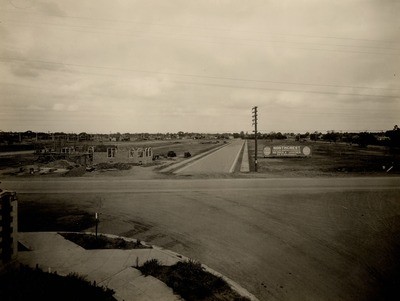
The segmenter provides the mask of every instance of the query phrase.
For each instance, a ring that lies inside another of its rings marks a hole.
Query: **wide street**
[[[221,148],[211,153],[206,156],[199,159],[190,164],[175,171],[175,173],[184,174],[211,173],[230,173],[234,171],[236,163],[239,157],[242,148],[244,144],[244,140],[234,140],[222,148]]]
[[[137,238],[172,250],[202,262],[239,283],[261,300],[369,300],[388,291],[390,280],[398,270],[398,263],[400,223],[400,178],[391,177],[371,178],[356,178],[212,179],[132,180],[111,177],[107,178],[44,179],[36,181],[3,180],[0,187],[17,191],[21,207],[34,203],[62,212],[67,216],[74,207],[91,213],[100,212],[99,231]]]

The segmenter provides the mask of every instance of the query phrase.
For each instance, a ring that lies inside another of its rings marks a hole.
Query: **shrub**
[[[106,288],[93,285],[83,277],[77,274],[70,274],[65,277],[60,276],[55,273],[48,273],[44,272],[38,268],[34,269],[23,265],[19,268],[8,270],[0,276],[0,300],[11,300],[15,301],[30,300],[39,300],[43,301],[52,300],[66,301],[75,300],[85,300],[115,301],[115,298],[113,297],[114,291]]]
[[[138,249],[153,248],[150,246],[142,245],[140,241],[128,241],[122,238],[118,237],[114,238],[110,237],[100,234],[96,237],[94,234],[76,233],[60,233],[63,237],[86,249],[125,249],[123,250],[130,249]]]
[[[185,299],[191,300],[195,298],[205,298],[211,296],[213,292],[228,288],[228,287],[224,280],[216,276],[205,271],[199,262],[189,261],[187,262],[179,262],[171,268],[171,270],[167,285],[171,287],[174,291],[178,293]]]
[[[155,276],[159,273],[159,270],[161,266],[158,260],[156,259],[152,259],[147,261],[138,269],[146,276],[150,276],[148,275]]]
[[[144,263],[139,269],[145,276],[151,275],[159,279],[164,282],[183,298],[188,301],[202,300],[213,301],[231,300],[240,301],[249,301],[249,299],[241,296],[231,289],[231,288],[222,278],[205,271],[200,263],[192,260],[185,262],[179,262],[171,266],[162,266],[155,258]]]

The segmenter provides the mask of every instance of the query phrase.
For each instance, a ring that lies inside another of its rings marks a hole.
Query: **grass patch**
[[[399,166],[400,154],[387,148],[372,146],[365,148],[361,148],[356,145],[351,145],[343,143],[312,142],[314,141],[301,142],[290,140],[272,142],[264,140],[258,140],[258,172],[271,175],[310,176],[365,175],[381,175],[400,174]],[[306,145],[312,147],[312,153],[311,157],[305,158],[264,158],[263,148],[268,145]],[[248,140],[249,153],[250,157],[250,165],[251,171],[254,171],[254,140]],[[394,167],[388,173],[387,170],[392,166]]]
[[[132,168],[132,164],[126,163],[109,163],[105,162],[103,163],[99,163],[94,166],[96,170],[106,170],[110,169],[123,170],[128,170]]]
[[[187,301],[195,301],[199,300],[208,301],[226,301],[230,300],[241,301],[249,301],[249,299],[240,295],[236,292],[220,277],[214,275],[204,270],[200,263],[193,261],[179,262],[171,266],[163,266],[155,259],[151,260],[147,261],[140,267],[137,268],[146,276],[150,275],[162,281],[172,288],[175,293],[178,294]]]
[[[76,233],[58,233],[66,239],[71,241],[85,249],[125,249],[123,250],[130,249],[145,249],[152,248],[151,246],[147,246],[142,244],[140,240],[135,241],[128,241],[122,238],[114,238],[103,235],[98,235],[97,238],[94,234]]]
[[[20,200],[18,206],[18,231],[25,232],[56,231],[81,231],[95,225],[95,220],[94,215],[75,206],[69,204],[53,202],[49,203],[40,203],[35,199],[41,196],[40,195],[29,197],[29,201],[25,200],[26,195],[20,193],[19,198]]]
[[[73,300],[78,301],[94,300],[101,301],[113,301],[117,300],[113,297],[114,291],[108,288],[96,286],[77,274],[71,274],[64,277],[53,273],[46,273],[39,269],[35,269],[25,266],[8,270],[0,275],[0,300],[5,301],[23,301],[28,300],[51,301],[55,300],[62,301],[69,301]]]

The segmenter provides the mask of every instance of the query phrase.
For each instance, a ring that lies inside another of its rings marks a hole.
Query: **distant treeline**
[[[344,142],[353,144],[357,144],[362,147],[369,145],[378,145],[392,147],[400,147],[400,129],[396,124],[393,129],[382,132],[344,132],[328,131],[327,133],[315,132],[311,133],[307,132],[302,134],[274,132],[266,133],[258,133],[257,138],[267,140],[282,140],[290,138],[300,141],[306,140],[317,141],[340,142]],[[91,135],[84,132],[77,134],[67,134],[62,132],[54,133],[34,132],[30,131],[22,132],[0,132],[0,151],[27,150],[31,150],[35,148],[34,144],[47,141],[57,141],[61,140],[70,141],[89,141],[93,140],[94,136],[103,136],[108,138],[112,136],[117,139],[112,141],[129,141],[131,137],[136,136],[144,137],[143,134],[123,134],[107,135],[103,134],[95,135]],[[177,134],[146,134],[146,140],[157,139],[161,137],[169,137],[180,138],[184,137],[194,139],[203,139],[210,138],[209,135],[201,135],[193,133],[186,133],[180,132]],[[247,139],[255,139],[255,133],[249,134],[242,132],[236,133],[213,134],[211,138],[218,139],[228,139],[229,137]]]
[[[352,132],[343,132],[329,131],[324,134],[320,132],[309,133],[309,132],[302,134],[287,133],[283,134],[279,132],[264,133],[258,133],[257,139],[272,140],[282,140],[290,138],[293,138],[297,141],[305,141],[309,140],[314,141],[341,142],[356,144],[361,147],[365,147],[369,145],[376,145],[392,147],[400,147],[400,130],[396,124],[393,129],[383,132],[360,132],[356,133]],[[236,138],[249,139],[255,139],[255,134],[246,135],[242,131],[240,134],[236,133],[232,135]]]

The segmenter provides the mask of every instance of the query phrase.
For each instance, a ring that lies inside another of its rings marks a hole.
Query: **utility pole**
[[[258,151],[257,146],[257,125],[258,119],[257,110],[257,106],[254,106],[252,109],[252,121],[253,121],[252,125],[254,125],[255,129],[254,131],[255,135],[255,172],[259,171],[258,170],[257,152]]]

